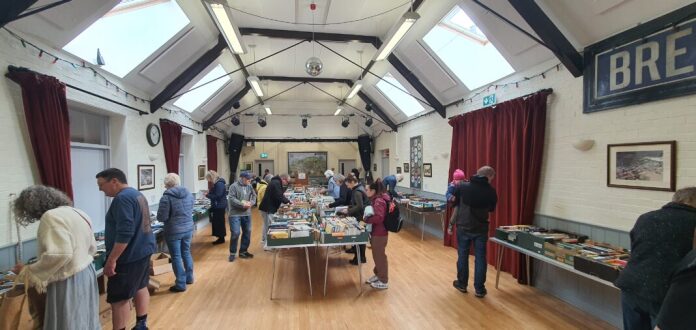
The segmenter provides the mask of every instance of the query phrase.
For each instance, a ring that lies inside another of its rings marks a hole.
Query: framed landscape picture
[[[432,164],[430,163],[424,163],[423,166],[423,173],[424,177],[432,177]]]
[[[667,191],[675,191],[676,183],[676,141],[665,141],[661,142],[652,142],[608,145],[607,152],[607,186],[614,187]]]
[[[138,190],[147,190],[155,188],[155,165],[137,165],[138,175]]]

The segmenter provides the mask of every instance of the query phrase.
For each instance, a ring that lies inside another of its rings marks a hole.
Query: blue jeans
[[[230,254],[234,255],[237,251],[238,239],[240,235],[240,228],[242,234],[241,241],[241,245],[239,248],[239,253],[247,252],[248,248],[250,244],[251,230],[252,229],[251,216],[230,216],[229,220],[231,233],[230,244]]]
[[[192,236],[192,232],[170,235],[166,236],[166,241],[172,260],[172,265],[174,273],[176,277],[175,286],[180,289],[185,289],[187,283],[193,283],[194,279],[193,274],[193,261],[190,248]]]
[[[488,236],[484,232],[483,234],[467,233],[457,228],[458,255],[457,268],[457,278],[461,286],[465,287],[468,285],[469,273],[468,257],[472,240],[474,245],[475,262],[474,287],[477,293],[485,292],[485,284],[487,268],[486,253]]]
[[[650,330],[655,328],[657,321],[657,315],[651,315],[649,311],[645,308],[649,308],[650,303],[641,301],[641,299],[629,293],[622,291],[621,296],[624,329],[629,330]]]

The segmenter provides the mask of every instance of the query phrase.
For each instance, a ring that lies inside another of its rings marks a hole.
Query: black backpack
[[[387,204],[387,213],[384,222],[384,224],[387,230],[396,233],[400,231],[403,224],[403,220],[400,216],[400,212],[398,203],[393,199]]]

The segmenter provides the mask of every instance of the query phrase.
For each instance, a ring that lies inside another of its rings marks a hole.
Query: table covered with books
[[[400,206],[400,210],[406,211],[401,214],[408,214],[408,218],[415,224],[416,218],[412,215],[416,214],[420,216],[421,222],[421,240],[424,240],[425,222],[428,216],[437,216],[439,219],[444,232],[446,205],[445,201],[430,199],[411,194],[402,194],[397,200]]]

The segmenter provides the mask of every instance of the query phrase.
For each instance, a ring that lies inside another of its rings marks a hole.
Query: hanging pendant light
[[[323,67],[323,63],[322,62],[318,57],[312,56],[307,61],[305,65],[306,72],[311,76],[318,76],[321,72]]]

